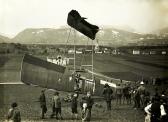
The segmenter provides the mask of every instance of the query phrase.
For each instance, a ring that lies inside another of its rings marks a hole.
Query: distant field
[[[112,77],[117,78],[134,81],[140,80],[144,78],[150,79],[150,77],[157,78],[168,78],[168,56],[132,56],[128,55],[122,56],[118,56],[105,54],[101,55],[99,54],[95,54],[94,57],[94,71],[102,73]],[[4,55],[0,55],[0,82],[7,82],[20,81],[20,72],[22,57],[22,55],[10,55],[8,56]],[[91,64],[91,56],[89,55],[84,56],[82,55],[77,55],[76,58],[76,64],[80,66],[82,64]],[[46,56],[39,56],[42,58],[46,59]],[[68,55],[68,57],[73,57],[69,55]]]

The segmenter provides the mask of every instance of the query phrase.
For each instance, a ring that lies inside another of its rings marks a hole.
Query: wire
[[[66,41],[65,48],[63,56],[67,55],[66,54],[66,52],[67,44],[68,44],[71,33],[72,28],[70,28],[70,30],[68,34],[67,40]]]

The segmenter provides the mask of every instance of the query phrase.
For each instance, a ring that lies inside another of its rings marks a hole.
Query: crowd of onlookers
[[[71,96],[71,101],[70,108],[71,106],[72,119],[76,119],[76,120],[80,119],[80,118],[84,121],[90,121],[91,117],[91,110],[94,103],[94,101],[92,97],[91,96],[91,92],[87,92],[87,95],[82,97],[79,102],[78,100],[79,94],[75,92]],[[55,118],[61,120],[63,120],[62,113],[62,104],[63,100],[60,96],[58,91],[54,92],[51,102],[52,102],[52,115],[51,113],[50,118]],[[12,122],[21,122],[21,115],[19,110],[17,106],[18,106],[16,102],[15,102],[11,104],[11,108],[9,110],[7,114],[7,121]],[[40,95],[39,100],[41,111],[41,119],[45,119],[45,114],[46,114],[48,110],[46,102],[45,90],[42,90]],[[81,109],[81,113],[82,113],[81,117],[79,118],[78,111],[78,104],[80,104]]]
[[[166,91],[159,92],[159,91],[160,90],[156,89],[154,94],[151,95],[151,93],[147,87],[146,89],[146,87],[143,81],[141,82],[140,82],[138,86],[133,85],[129,84],[118,84],[116,88],[112,88],[107,84],[105,84],[101,95],[106,103],[107,112],[113,109],[111,103],[112,101],[116,102],[116,105],[121,105],[126,104],[132,106],[133,106],[134,109],[143,110],[145,114],[145,122],[168,122],[168,114],[167,116],[168,110],[168,97]],[[94,103],[94,100],[91,95],[91,92],[87,92],[87,94],[82,96],[83,97],[79,98],[79,94],[75,91],[70,97],[70,104],[72,115],[72,119],[77,119],[81,118],[83,121],[87,120],[88,122],[91,118],[91,115],[92,107]],[[52,102],[52,113],[49,118],[63,119],[62,114],[62,99],[59,94],[59,92],[54,92],[51,102]],[[8,113],[7,118],[7,120],[11,120],[14,122],[19,122],[21,121],[20,112],[17,107],[17,103],[12,103],[11,108]],[[41,109],[41,119],[44,119],[47,111],[46,99],[45,94],[45,90],[42,90],[39,99],[39,101]],[[78,107],[80,104],[81,110],[81,117],[79,117]]]
[[[168,122],[168,94],[166,90],[162,90],[155,89],[154,93],[152,95],[149,89],[150,88],[146,88],[144,83],[142,80],[138,86],[137,85],[131,86],[131,84],[118,84],[116,89],[113,91],[108,84],[105,84],[105,86],[103,92],[104,97],[107,104],[107,110],[111,110],[111,102],[113,99],[114,97],[116,100],[116,104],[119,105],[125,104],[125,102],[128,104],[132,104],[134,109],[136,109],[143,110],[145,114],[145,122]]]

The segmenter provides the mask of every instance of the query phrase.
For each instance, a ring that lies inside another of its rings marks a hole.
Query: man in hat
[[[145,92],[146,88],[145,88],[143,80],[142,82],[141,80],[140,85],[137,90],[138,94],[140,95],[140,99],[141,107],[144,108],[145,106],[144,107],[145,103],[144,99],[145,97]]]
[[[111,110],[111,103],[113,91],[108,84],[105,84],[103,91],[103,95],[107,105],[107,110]]]
[[[58,113],[60,117],[60,119],[63,119],[61,113],[61,98],[59,96],[59,92],[55,92],[53,97],[52,100],[52,112],[51,117],[52,119],[54,115],[56,115],[56,119],[58,119]]]
[[[46,117],[44,117],[46,112],[47,112],[46,100],[45,93],[44,94],[45,90],[43,90],[42,89],[41,94],[39,98],[40,105],[41,109],[41,118],[44,119]]]
[[[16,102],[15,102],[11,104],[11,107],[8,112],[7,119],[9,122],[11,120],[13,122],[21,122],[21,118],[19,109],[16,107],[18,106]]]

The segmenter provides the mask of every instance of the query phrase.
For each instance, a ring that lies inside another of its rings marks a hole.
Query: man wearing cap
[[[41,118],[44,119],[45,114],[47,111],[46,101],[45,92],[44,94],[45,90],[43,90],[42,89],[41,94],[39,98],[40,105],[41,109]]]
[[[108,84],[105,84],[103,91],[103,95],[105,100],[107,104],[107,110],[111,110],[111,103],[113,91]]]
[[[8,112],[7,119],[9,122],[21,122],[21,118],[19,109],[16,107],[18,106],[16,102],[15,102],[11,104],[11,107]]]
[[[144,106],[145,102],[144,104],[145,91],[146,90],[144,84],[143,80],[142,82],[141,80],[140,85],[137,90],[137,92],[138,92],[140,96],[140,101],[142,109],[143,108],[146,106]]]

